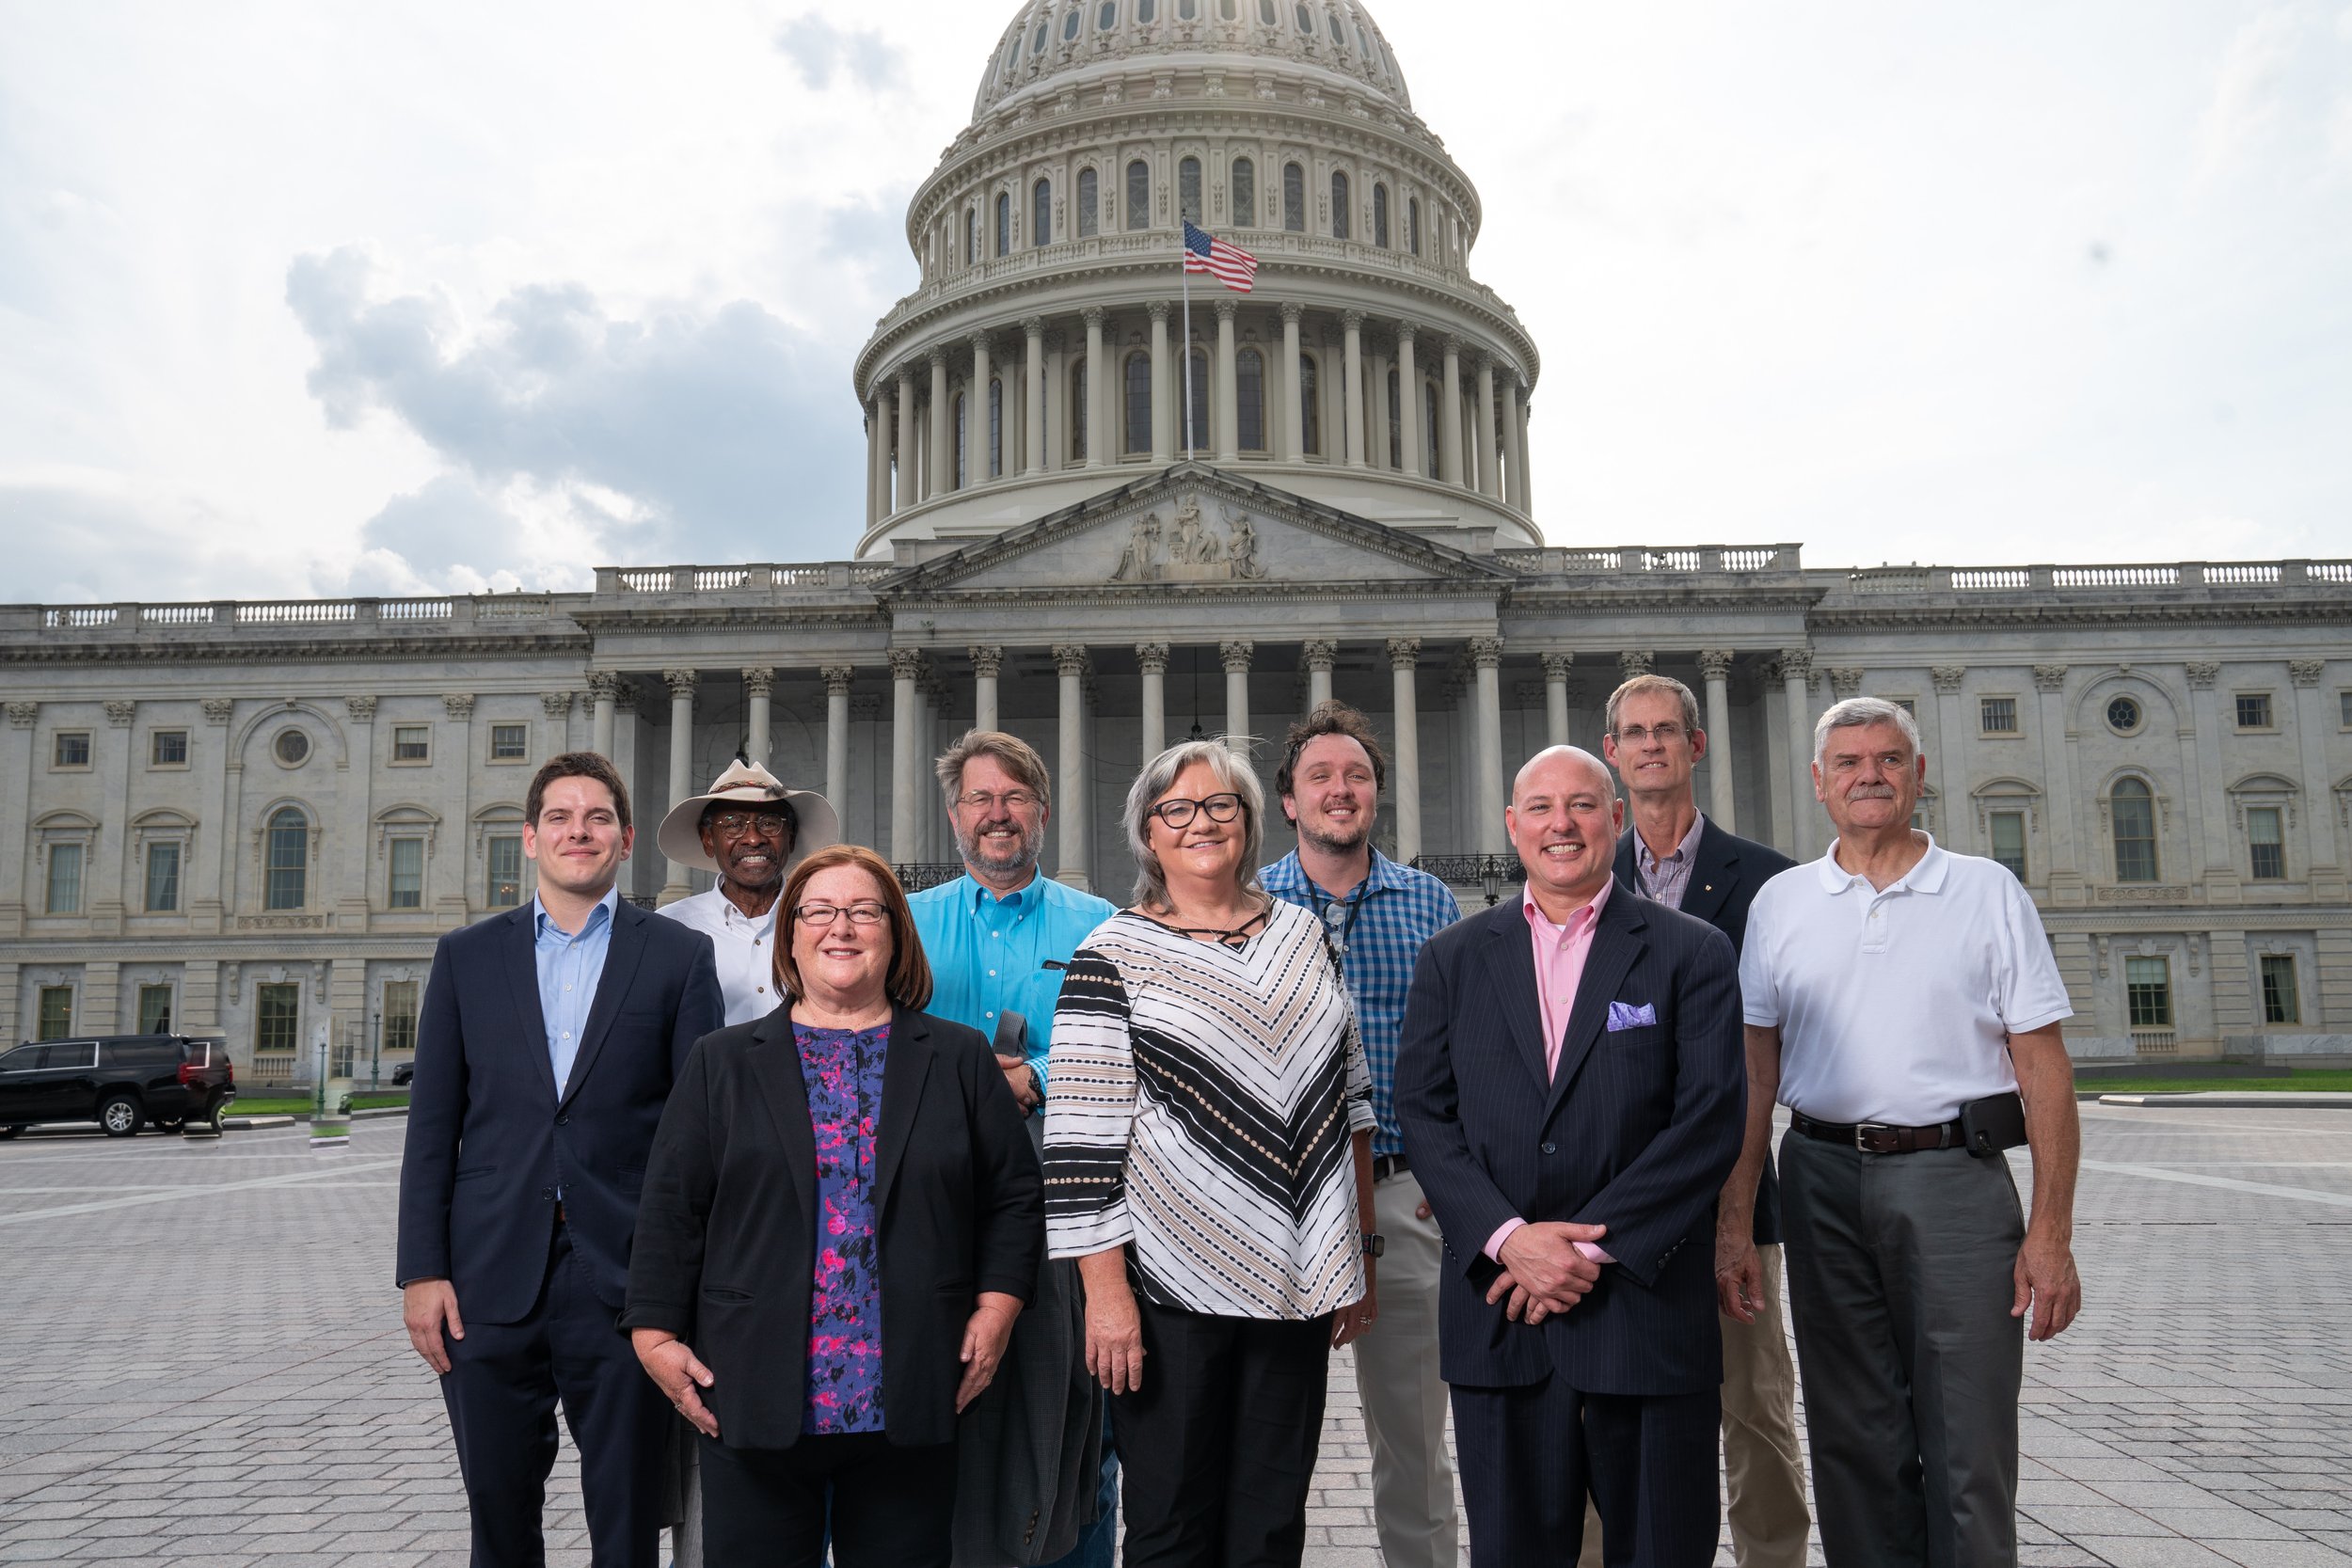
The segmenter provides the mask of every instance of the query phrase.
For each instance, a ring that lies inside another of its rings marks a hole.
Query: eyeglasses
[[[781,838],[789,836],[792,832],[792,820],[780,813],[725,813],[710,817],[707,826],[722,838],[738,838],[755,832],[766,836]]]
[[[1224,823],[1232,821],[1242,813],[1243,801],[1238,793],[1225,792],[1200,800],[1179,798],[1165,800],[1151,808],[1149,815],[1156,817],[1172,830],[1182,830],[1192,823],[1197,814],[1204,812],[1212,822]]]
[[[957,798],[957,804],[982,813],[993,811],[1000,803],[1006,810],[1016,813],[1025,812],[1039,805],[1041,798],[1036,793],[1022,789],[1014,789],[999,795],[975,789]]]
[[[1639,746],[1653,737],[1661,744],[1669,745],[1684,738],[1688,733],[1680,723],[1669,721],[1651,726],[1629,725],[1620,728],[1616,736],[1620,743]]]
[[[835,924],[841,915],[847,914],[852,926],[871,927],[888,919],[888,909],[879,902],[866,901],[845,906],[818,903],[806,903],[795,907],[792,912],[796,921],[817,927],[828,927]]]

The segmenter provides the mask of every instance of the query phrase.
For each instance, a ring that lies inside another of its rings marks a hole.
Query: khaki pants
[[[1811,1522],[1804,1493],[1804,1470],[1794,1422],[1795,1377],[1782,1307],[1783,1251],[1778,1244],[1759,1246],[1764,1297],[1755,1324],[1744,1324],[1720,1314],[1724,1363],[1722,1424],[1730,1528],[1738,1568],[1803,1568]],[[1581,1568],[1602,1568],[1598,1518],[1588,1498]]]
[[[1375,1215],[1387,1249],[1376,1266],[1377,1313],[1374,1328],[1353,1345],[1357,1382],[1369,1436],[1377,1536],[1387,1568],[1453,1568],[1457,1560],[1457,1528],[1453,1472],[1445,1446],[1449,1390],[1439,1375],[1438,1297],[1443,1246],[1435,1219],[1418,1217],[1423,1191],[1410,1172],[1401,1172],[1375,1186]]]

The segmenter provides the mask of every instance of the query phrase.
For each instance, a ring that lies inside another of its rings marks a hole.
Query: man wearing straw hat
[[[659,848],[671,862],[715,872],[719,879],[712,889],[668,905],[659,912],[708,935],[713,942],[729,1025],[756,1021],[777,1006],[772,954],[777,901],[791,867],[808,853],[839,841],[838,818],[834,807],[818,792],[787,789],[762,766],[738,758],[706,793],[681,800],[666,815],[657,833]]]

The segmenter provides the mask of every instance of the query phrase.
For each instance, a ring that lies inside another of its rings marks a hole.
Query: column
[[[1422,461],[1421,423],[1422,403],[1416,362],[1416,329],[1411,323],[1401,323],[1397,329],[1399,452],[1403,472],[1417,477],[1422,476]]]
[[[1304,657],[1309,673],[1309,713],[1332,699],[1332,675],[1339,645],[1333,641],[1309,641],[1304,645]]]
[[[987,389],[991,375],[991,349],[986,332],[974,332],[968,339],[973,356],[973,372],[966,402],[964,463],[967,487],[977,488],[989,481],[989,454],[987,404]]]
[[[869,529],[882,517],[881,500],[882,487],[879,478],[884,459],[882,400],[878,394],[867,405],[866,426],[867,451],[866,468],[866,523]]]
[[[1226,716],[1225,732],[1229,747],[1238,754],[1247,756],[1248,748],[1249,713],[1248,673],[1255,643],[1247,640],[1229,640],[1220,642],[1220,657],[1226,673]]]
[[[671,695],[668,778],[665,810],[696,792],[691,780],[693,704],[698,673],[690,668],[665,670],[663,677]],[[672,860],[658,901],[664,906],[690,894],[689,867]]]
[[[2051,895],[2053,902],[2077,904],[2084,901],[2084,872],[2075,835],[2078,798],[2073,777],[2074,749],[2069,736],[2064,692],[2068,665],[2048,662],[2031,667],[2038,696],[2038,736],[2043,757],[2043,781],[2048,793],[2052,852]]]
[[[1385,645],[1392,672],[1392,700],[1393,721],[1392,755],[1397,828],[1396,853],[1398,860],[1408,864],[1422,854],[1422,812],[1416,680],[1420,639],[1391,637]]]
[[[1302,354],[1300,333],[1303,308],[1295,303],[1284,303],[1279,308],[1282,325],[1282,385],[1286,389],[1280,424],[1283,459],[1294,464],[1303,462],[1303,390],[1298,373]]]
[[[1523,465],[1524,450],[1520,442],[1519,384],[1516,373],[1505,376],[1502,387],[1502,428],[1506,446],[1504,481],[1506,504],[1522,513],[1526,511]]]
[[[1025,449],[1024,473],[1040,474],[1046,467],[1047,437],[1045,412],[1044,323],[1041,317],[1031,316],[1023,322],[1025,342],[1025,413],[1024,424]]]
[[[1570,744],[1567,685],[1574,659],[1574,653],[1546,653],[1541,659],[1544,672],[1549,746],[1561,746]]]
[[[599,754],[610,758],[613,750],[617,677],[612,672],[592,671],[585,675],[593,705],[591,748]]]
[[[1476,816],[1481,842],[1475,847],[1480,853],[1500,853],[1508,847],[1502,814],[1506,799],[1502,762],[1499,668],[1503,645],[1500,638],[1474,638],[1467,644],[1475,671],[1477,693],[1476,779],[1480,796]]]
[[[741,672],[746,696],[746,750],[753,763],[766,766],[771,755],[771,699],[775,672],[772,668],[746,668]]]
[[[1024,362],[1017,355],[1009,354],[1004,365],[994,372],[999,382],[1002,411],[997,478],[1010,478],[1021,474],[1026,449],[1025,393],[1023,378]]]
[[[1701,650],[1698,661],[1704,683],[1710,795],[1707,815],[1727,832],[1735,832],[1735,775],[1731,749],[1728,675],[1735,656],[1731,650]]]
[[[939,694],[929,658],[925,659],[917,683],[916,747],[918,769],[913,792],[916,800],[915,862],[924,863],[936,861],[941,813],[927,809],[929,762],[938,752],[937,716],[940,707]]]
[[[825,795],[846,828],[849,787],[850,697],[854,669],[846,665],[821,667],[820,672],[827,696],[827,724],[825,775]]]
[[[1344,401],[1343,408],[1343,435],[1345,462],[1351,468],[1363,467],[1365,459],[1361,333],[1364,312],[1347,311],[1343,314],[1343,371],[1341,379]]]
[[[2193,751],[2186,775],[2192,785],[2187,798],[2199,803],[2189,816],[2199,857],[2189,863],[2201,872],[2208,901],[2233,903],[2240,900],[2239,879],[2231,852],[2228,824],[2229,799],[2224,790],[2220,743],[2223,728],[2214,690],[2220,665],[2216,661],[2195,660],[2184,665],[2189,694],[2189,721],[2193,734]],[[2058,803],[2044,796],[2043,816],[2055,816]]]
[[[1045,336],[1046,372],[1046,420],[1047,471],[1058,471],[1069,460],[1071,439],[1066,333],[1050,328]]]
[[[1497,461],[1495,373],[1492,358],[1481,354],[1476,365],[1476,451],[1479,467],[1478,489],[1490,499],[1500,500],[1502,495]]]
[[[1236,330],[1237,301],[1218,298],[1215,304],[1216,333],[1215,406],[1212,411],[1216,460],[1229,465],[1238,461],[1237,376]]]
[[[1464,483],[1460,397],[1460,339],[1450,334],[1444,341],[1440,416],[1440,477],[1445,483],[1458,485]]]
[[[1088,774],[1084,751],[1084,680],[1088,664],[1088,650],[1084,644],[1056,644],[1052,650],[1058,679],[1058,742],[1056,768],[1063,808],[1055,815],[1057,831],[1058,861],[1057,879],[1083,891],[1090,886],[1087,861]]]
[[[1514,425],[1514,455],[1518,479],[1518,506],[1522,512],[1532,515],[1532,474],[1530,467],[1530,432],[1532,390],[1530,387],[1525,396],[1519,400]]]
[[[893,740],[889,856],[896,863],[913,863],[916,858],[917,807],[921,787],[917,728],[920,700],[916,689],[923,660],[919,649],[891,648],[887,655],[893,681]]]
[[[1141,743],[1142,762],[1147,765],[1166,749],[1166,718],[1165,677],[1169,657],[1169,646],[1164,642],[1136,643],[1136,650],[1141,673]]]
[[[974,645],[967,650],[975,668],[975,729],[993,731],[1000,728],[998,713],[998,683],[1003,658],[1003,648],[999,645]]]
[[[1375,469],[1391,469],[1389,436],[1392,420],[1388,388],[1390,357],[1376,346],[1366,355],[1368,426],[1366,441],[1367,463]]]
[[[1106,312],[1103,307],[1088,307],[1083,313],[1087,331],[1087,404],[1085,412],[1087,434],[1086,466],[1090,468],[1104,467],[1106,450],[1111,444],[1101,414],[1106,404],[1104,383],[1106,374],[1104,332]]]
[[[1151,324],[1150,346],[1152,418],[1152,463],[1156,467],[1166,468],[1173,460],[1177,413],[1175,394],[1171,390],[1170,375],[1172,363],[1168,344],[1168,322],[1172,308],[1166,300],[1152,302],[1148,308]]]
[[[947,351],[944,346],[931,349],[929,358],[930,372],[930,451],[926,496],[934,498],[947,494],[953,487],[954,465],[953,440],[954,425],[948,385]]]
[[[2317,657],[2289,659],[2288,668],[2293,688],[2303,790],[2302,816],[2307,836],[2308,867],[2304,878],[2317,901],[2341,903],[2344,895],[2344,878],[2336,855],[2332,781],[2327,766],[2326,740],[2338,730],[2337,716],[2328,710],[2328,693],[2322,691],[2327,661]]]
[[[1812,657],[1808,649],[1784,649],[1779,663],[1786,705],[1790,800],[1790,840],[1787,851],[1801,862],[1813,857],[1814,825],[1819,813],[1811,780],[1812,729],[1808,691]]]
[[[895,484],[892,508],[894,514],[916,504],[920,494],[916,483],[917,454],[915,382],[913,368],[909,365],[900,369],[898,378],[897,441]]]

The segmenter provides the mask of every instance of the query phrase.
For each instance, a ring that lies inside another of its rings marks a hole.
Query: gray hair
[[[1185,741],[1167,749],[1146,765],[1130,788],[1122,816],[1128,844],[1138,869],[1133,895],[1134,905],[1147,910],[1170,908],[1165,877],[1150,840],[1151,811],[1182,772],[1195,764],[1205,764],[1216,778],[1220,792],[1230,791],[1242,799],[1244,829],[1240,885],[1246,896],[1262,894],[1257,869],[1262,847],[1264,800],[1263,787],[1248,762],[1220,738]]]
[[[1007,732],[977,729],[968,730],[936,759],[934,771],[951,813],[961,793],[962,773],[969,762],[983,755],[993,759],[1023,786],[1036,795],[1041,806],[1051,809],[1051,787],[1047,768],[1039,752],[1026,742]]]
[[[1649,694],[1674,695],[1679,703],[1685,732],[1699,732],[1702,728],[1698,702],[1690,688],[1679,680],[1664,675],[1646,673],[1626,680],[1607,699],[1604,715],[1604,732],[1613,736],[1616,735],[1620,707],[1629,697]]]
[[[1837,702],[1822,714],[1815,727],[1814,763],[1818,767],[1824,760],[1830,732],[1842,728],[1892,724],[1901,732],[1915,758],[1924,752],[1916,721],[1909,710],[1887,700],[1872,697],[1853,697]]]

